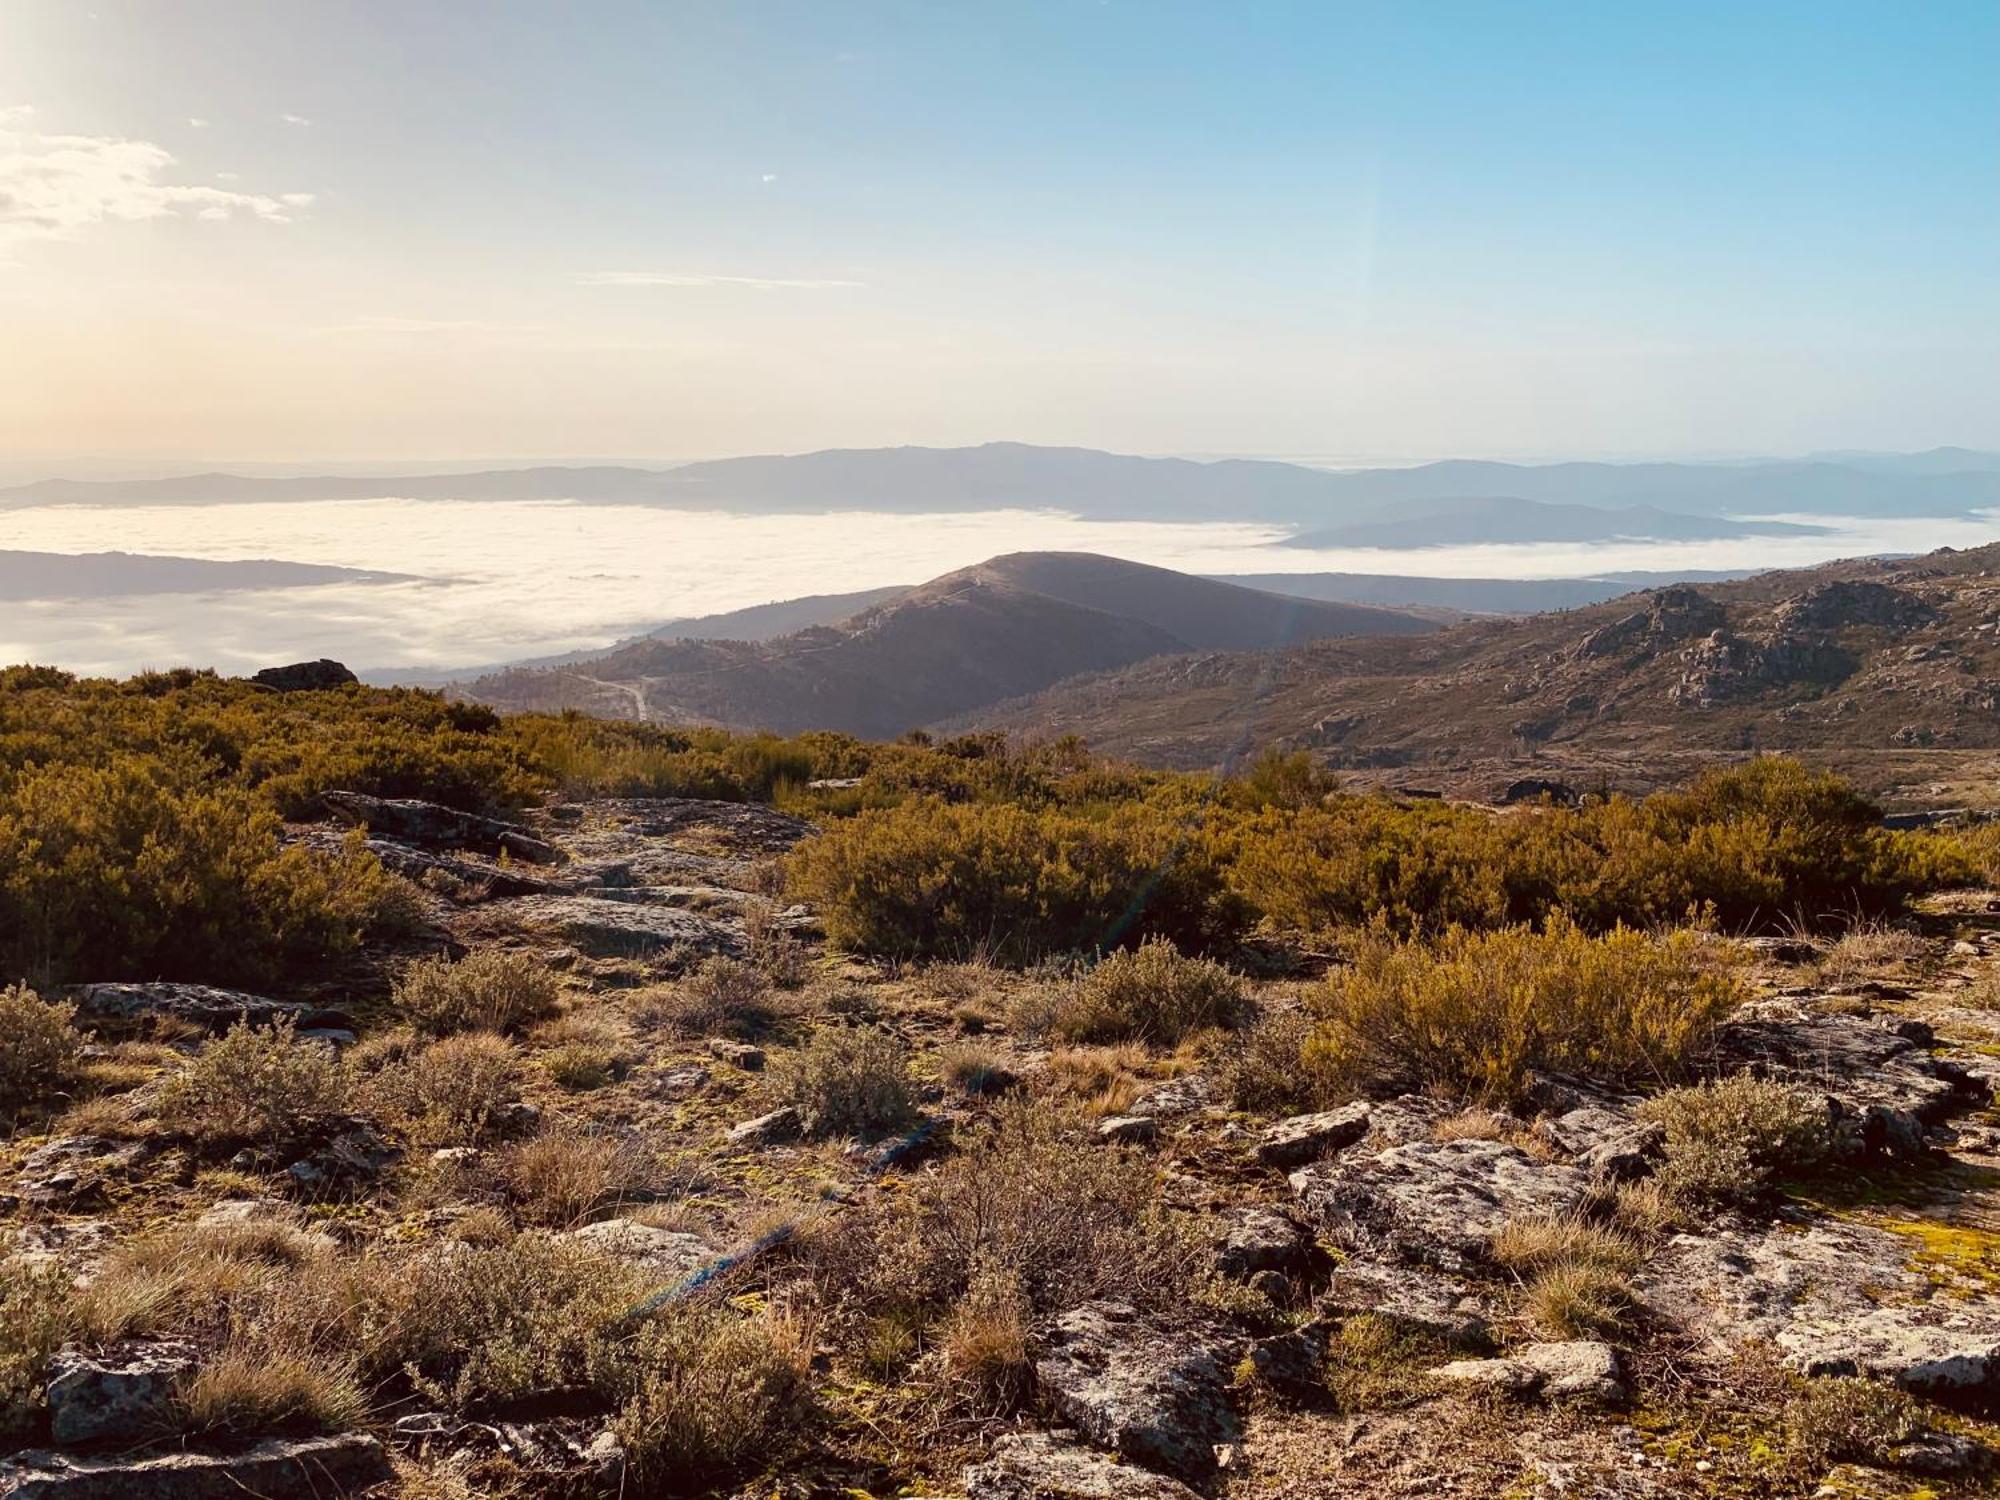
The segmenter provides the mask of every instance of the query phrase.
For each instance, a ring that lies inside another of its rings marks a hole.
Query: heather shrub
[[[774,1449],[797,1432],[809,1403],[812,1342],[798,1321],[770,1310],[747,1315],[729,1306],[683,1304],[665,1309],[642,1326],[621,1360],[630,1368],[612,1394],[623,1398],[612,1426],[640,1483],[651,1491],[699,1489],[716,1479],[772,1458]]]
[[[1171,1046],[1194,1032],[1213,1027],[1236,1025],[1244,1016],[1245,1006],[1240,979],[1211,960],[1184,956],[1169,940],[1155,937],[1134,950],[1117,951],[1089,970],[1058,1004],[1051,1029],[1056,1037],[1070,1043],[1102,1043],[1134,1039]]]
[[[787,867],[788,891],[821,912],[830,942],[857,951],[951,959],[986,951],[1011,960],[1030,960],[1052,951],[1095,951],[1159,934],[1190,951],[1202,951],[1239,933],[1248,913],[1225,887],[1222,847],[1199,814],[1128,802],[1098,814],[1057,807],[947,803],[926,799],[867,813],[829,827],[794,850]]]
[[[1684,1074],[1746,992],[1702,934],[1682,929],[1657,938],[1622,927],[1596,938],[1559,916],[1542,931],[1519,927],[1484,933],[1453,929],[1431,943],[1377,937],[1359,946],[1351,966],[1335,972],[1308,1001],[1316,1023],[1306,1048],[1307,1061],[1348,1087],[1438,1087],[1464,1098],[1503,1105],[1517,1097],[1531,1068],[1632,1084],[1659,1083]]]
[[[393,999],[396,1009],[409,1023],[438,1037],[473,1030],[514,1034],[553,1013],[561,995],[556,976],[533,955],[498,949],[481,949],[454,963],[442,955],[417,961],[408,966],[396,982]]]
[[[1255,1113],[1300,1114],[1328,1108],[1341,1100],[1343,1089],[1342,1079],[1307,1045],[1313,1030],[1311,1018],[1300,1009],[1272,1010],[1235,1033],[1216,1059],[1217,1078],[1223,1093],[1234,1108]]]
[[[37,1267],[21,1260],[0,1260],[0,1436],[18,1435],[31,1425],[41,1405],[49,1361],[70,1335],[73,1288],[69,1276],[55,1267]]]
[[[780,1012],[771,995],[771,981],[764,971],[751,964],[722,955],[712,955],[698,964],[671,987],[648,998],[648,1010],[683,1035],[744,1037],[758,1034],[774,1024]]]
[[[84,1039],[73,1025],[74,1005],[45,1001],[23,984],[0,988],[0,1115],[11,1115],[26,1106],[62,1094],[79,1080]]]
[[[401,1126],[419,1144],[434,1146],[477,1145],[489,1135],[495,1122],[519,1101],[519,1068],[515,1047],[504,1038],[489,1032],[475,1032],[431,1042],[405,1059],[384,1067],[366,1082],[361,1095],[374,1111]]]
[[[161,1088],[157,1115],[165,1129],[208,1143],[280,1143],[299,1140],[345,1115],[352,1101],[351,1076],[337,1052],[328,1044],[297,1038],[289,1017],[265,1029],[239,1022],[221,1037],[212,1040]]]
[[[1656,1178],[1665,1192],[1688,1203],[1711,1206],[1752,1201],[1782,1175],[1812,1168],[1823,1160],[1831,1144],[1829,1111],[1825,1097],[1809,1089],[1744,1073],[1666,1091],[1643,1103],[1639,1116],[1660,1124],[1666,1132],[1665,1156]]]
[[[1785,1448],[1794,1461],[1810,1473],[1819,1473],[1835,1463],[1893,1464],[1896,1448],[1927,1431],[1920,1407],[1907,1393],[1882,1381],[1838,1376],[1803,1380],[1780,1416]]]
[[[806,1133],[817,1136],[881,1131],[905,1124],[914,1114],[906,1047],[889,1032],[866,1026],[829,1026],[818,1029],[805,1045],[775,1058],[770,1065],[772,1099],[797,1110]]]

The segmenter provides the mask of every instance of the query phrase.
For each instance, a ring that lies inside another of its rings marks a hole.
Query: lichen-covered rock
[[[1359,1141],[1368,1131],[1372,1107],[1364,1101],[1337,1110],[1292,1117],[1278,1122],[1269,1128],[1253,1150],[1257,1160],[1268,1166],[1286,1168],[1299,1166]]]
[[[688,1276],[715,1258],[712,1249],[697,1235],[643,1224],[630,1219],[609,1219],[572,1231],[569,1238],[602,1254],[642,1268],[650,1274],[669,1279]]]
[[[417,799],[390,799],[349,791],[334,790],[322,793],[322,801],[341,818],[368,829],[372,833],[419,846],[474,850],[496,856],[504,855],[539,865],[561,864],[566,856],[553,845],[517,824],[472,814]]]
[[[1048,1334],[1036,1366],[1037,1386],[1045,1402],[1092,1443],[1188,1480],[1214,1472],[1216,1445],[1239,1442],[1242,1430],[1230,1399],[1231,1374],[1243,1341],[1212,1328],[1169,1329],[1141,1317],[1129,1304],[1100,1300],[1075,1309],[1059,1318]]]
[[[1621,1401],[1627,1393],[1620,1358],[1614,1347],[1594,1340],[1530,1344],[1504,1357],[1451,1362],[1432,1371],[1434,1377],[1453,1382],[1485,1386],[1515,1396],[1539,1395],[1548,1399],[1587,1399],[1608,1402]]]
[[[66,1347],[51,1359],[45,1393],[52,1439],[64,1448],[137,1442],[156,1437],[169,1428],[176,1385],[194,1366],[197,1358],[192,1346],[178,1342],[128,1341],[97,1354]]]
[[[59,1137],[30,1152],[23,1160],[14,1191],[21,1204],[26,1207],[71,1210],[99,1200],[109,1183],[151,1158],[158,1149],[152,1141],[121,1141],[93,1135]]]
[[[177,1452],[134,1458],[121,1455],[90,1457],[44,1452],[22,1452],[0,1462],[0,1500],[260,1500],[287,1500],[301,1496],[332,1497],[358,1496],[394,1478],[387,1452],[375,1438],[360,1433],[297,1439],[271,1438],[234,1453]]]
[[[787,1106],[738,1124],[727,1131],[725,1140],[732,1145],[755,1148],[776,1144],[795,1139],[802,1129],[801,1117],[795,1108]]]
[[[403,1155],[402,1150],[382,1137],[371,1125],[363,1123],[341,1133],[316,1150],[287,1166],[287,1175],[296,1188],[309,1194],[345,1191],[374,1181]]]
[[[1099,1121],[1095,1129],[1096,1138],[1106,1143],[1140,1145],[1158,1141],[1160,1130],[1157,1120],[1147,1116],[1113,1116]]]
[[[675,906],[597,896],[553,894],[527,897],[491,904],[485,909],[490,918],[518,929],[557,935],[593,957],[640,958],[671,951],[691,956],[723,955],[740,956],[746,947],[740,921],[724,920]]]
[[[1289,1179],[1302,1206],[1344,1247],[1372,1257],[1433,1265],[1453,1272],[1482,1261],[1490,1237],[1513,1217],[1566,1214],[1576,1209],[1591,1186],[1591,1173],[1573,1165],[1538,1161],[1516,1146],[1496,1140],[1462,1139],[1446,1141],[1412,1141],[1369,1155],[1345,1156],[1298,1170]]]
[[[1294,1219],[1279,1208],[1252,1206],[1235,1211],[1217,1254],[1217,1269],[1225,1276],[1244,1281],[1262,1271],[1288,1272],[1298,1269],[1311,1258],[1313,1246],[1310,1234]]]
[[[988,1459],[965,1469],[961,1481],[968,1500],[1197,1500],[1196,1492],[1181,1482],[1046,1433],[1006,1434],[995,1441]]]
[[[259,1026],[290,1018],[301,1030],[352,1027],[352,1018],[344,1011],[279,1000],[245,992],[196,984],[163,983],[94,983],[72,986],[65,994],[77,1004],[79,1018],[89,1024],[129,1024],[140,1020],[169,1019],[218,1034],[241,1022]]]
[[[1665,1130],[1656,1123],[1635,1121],[1627,1112],[1598,1105],[1588,1105],[1557,1116],[1544,1118],[1535,1125],[1536,1133],[1570,1157],[1573,1164],[1603,1180],[1628,1182],[1648,1175],[1664,1144]]]
[[[1837,1219],[1798,1225],[1731,1227],[1677,1236],[1650,1259],[1635,1281],[1640,1300],[1655,1317],[1722,1352],[1755,1343],[1773,1348],[1787,1365],[1809,1375],[1859,1374],[1889,1379],[1920,1395],[1991,1397],[2000,1391],[2000,1302],[1980,1272],[1981,1257],[1964,1255],[1963,1238],[1988,1233],[1914,1221],[1899,1230]]]
[[[262,669],[252,674],[250,681],[278,692],[325,691],[359,683],[357,675],[344,664],[331,658],[313,660]]]

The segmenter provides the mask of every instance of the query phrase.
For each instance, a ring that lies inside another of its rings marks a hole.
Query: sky
[[[826,447],[1015,440],[1187,455],[1256,454],[1360,465],[1459,456],[1712,456],[2000,444],[2000,13],[1993,0],[1593,3],[1091,0],[520,3],[516,0],[0,0],[0,468],[11,474],[170,470],[198,463],[297,464],[684,458]]]

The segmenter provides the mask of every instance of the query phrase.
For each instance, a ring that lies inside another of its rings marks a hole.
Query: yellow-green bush
[[[1334,972],[1309,1002],[1317,1024],[1306,1046],[1307,1061],[1354,1089],[1435,1087],[1483,1103],[1506,1103],[1517,1097],[1531,1068],[1634,1084],[1661,1083],[1682,1075],[1745,992],[1714,943],[1686,928],[1658,937],[1621,927],[1594,937],[1564,917],[1553,917],[1542,931],[1519,926],[1486,933],[1452,929],[1431,942],[1376,937],[1359,946],[1351,966]]]
[[[63,1093],[78,1080],[84,1039],[73,1025],[74,1005],[46,1001],[24,985],[0,987],[0,1116],[10,1115],[28,1105]]]
[[[1241,981],[1226,968],[1210,960],[1185,956],[1168,939],[1154,938],[1134,949],[1115,952],[1089,970],[1058,1002],[1049,1028],[1058,1039],[1071,1043],[1103,1043],[1134,1040],[1169,1046],[1202,1029],[1235,1025],[1243,1018],[1245,1006]]]
[[[185,789],[165,766],[134,759],[108,767],[54,766],[22,773],[0,796],[0,970],[89,980],[170,977],[218,981],[259,979],[290,964],[349,951],[392,900],[391,879],[357,841],[336,858],[279,843],[279,818],[250,794],[233,788]]]
[[[1225,888],[1222,848],[1198,814],[1186,818],[1146,803],[1118,806],[1100,814],[1066,809],[921,800],[861,815],[828,828],[795,850],[788,865],[788,890],[820,910],[832,943],[861,951],[960,958],[987,951],[1022,960],[1050,952],[1102,950],[1158,934],[1187,950],[1200,952],[1239,933],[1248,914]]]
[[[1661,1124],[1666,1132],[1665,1157],[1657,1177],[1664,1191],[1682,1201],[1708,1206],[1750,1201],[1784,1173],[1812,1168],[1824,1158],[1831,1143],[1831,1122],[1826,1096],[1802,1087],[1745,1073],[1664,1092],[1641,1105],[1640,1116]]]

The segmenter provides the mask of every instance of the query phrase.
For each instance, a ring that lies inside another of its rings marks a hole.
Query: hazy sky
[[[0,462],[263,460],[644,457],[1006,438],[1151,452],[1276,454],[1387,462],[1440,456],[1760,452],[2000,443],[2000,12],[1993,0],[1610,3],[955,0],[560,4],[475,0],[0,0]]]

